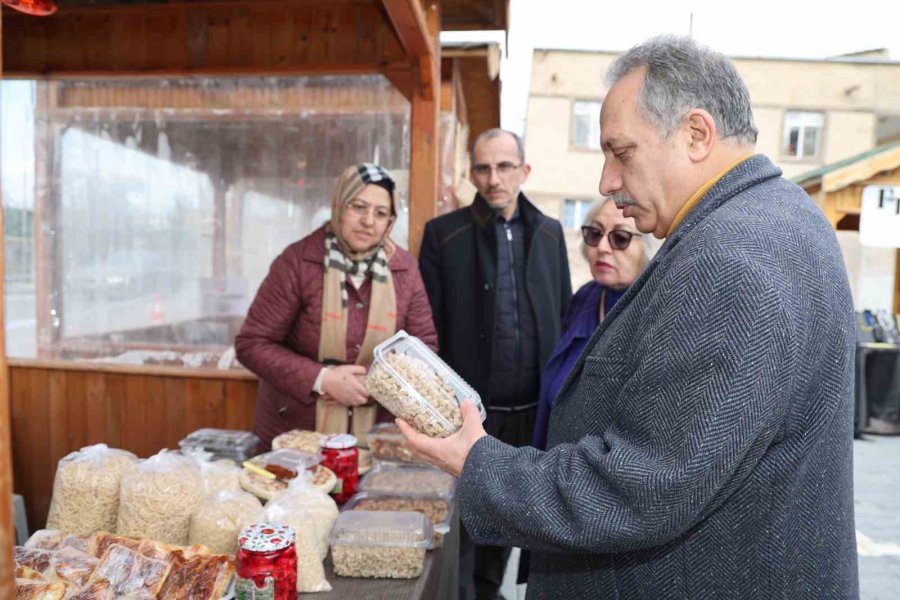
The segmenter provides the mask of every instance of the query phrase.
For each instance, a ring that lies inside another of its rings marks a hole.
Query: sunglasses
[[[633,237],[640,237],[641,234],[623,230],[611,230],[605,233],[601,230],[592,226],[587,225],[581,227],[581,230],[584,244],[593,247],[597,247],[604,236],[608,237],[610,247],[614,250],[622,251],[628,248]]]

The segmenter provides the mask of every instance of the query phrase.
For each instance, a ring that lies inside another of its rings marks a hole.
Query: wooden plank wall
[[[30,366],[27,361],[14,361],[9,370],[12,423],[13,470],[15,491],[25,497],[30,531],[44,526],[51,498],[53,478],[58,460],[70,452],[91,444],[102,443],[131,451],[141,457],[147,457],[164,448],[178,448],[177,444],[186,434],[203,427],[250,430],[257,382],[250,377],[234,378],[192,377],[189,372],[168,373],[161,369],[144,373],[82,368],[40,364]]]
[[[5,17],[8,34],[3,41],[6,49],[6,71],[17,74],[166,73],[262,73],[266,72],[343,73],[378,72],[386,65],[406,62],[404,51],[394,31],[386,21],[381,5],[372,0],[288,1],[256,0],[252,2],[202,2],[78,7],[60,11],[51,18],[39,19],[8,13]]]

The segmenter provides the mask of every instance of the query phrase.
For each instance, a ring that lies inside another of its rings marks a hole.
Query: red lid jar
[[[337,434],[328,436],[323,440],[322,449],[323,460],[321,464],[334,472],[337,478],[337,482],[331,493],[336,502],[343,503],[356,493],[358,481],[358,459],[357,438],[349,434]]]
[[[235,600],[292,600],[296,598],[297,557],[295,547],[295,533],[291,527],[274,523],[251,524],[240,532],[235,568],[236,573],[235,590]]]

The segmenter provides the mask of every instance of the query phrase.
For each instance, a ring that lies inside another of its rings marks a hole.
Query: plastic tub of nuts
[[[387,340],[375,347],[373,362],[364,382],[369,393],[388,410],[397,417],[404,419],[419,431],[432,437],[447,437],[463,425],[459,405],[464,398],[470,398],[479,409],[482,421],[487,417],[479,395],[443,361],[418,339],[401,330]]]
[[[432,466],[394,466],[378,464],[360,481],[359,492],[401,494],[420,497],[429,496],[437,496],[450,499],[454,496],[457,482],[456,478]]]
[[[452,507],[452,501],[444,496],[426,496],[391,493],[378,493],[360,492],[355,495],[344,505],[343,510],[347,511],[351,510],[405,512],[416,512],[424,514],[432,523],[434,530],[434,547],[442,547],[444,534],[449,533]]]
[[[331,531],[328,542],[331,547],[335,575],[347,577],[392,578],[402,579],[419,577],[423,573],[425,553],[431,546],[433,531],[432,523],[424,514],[413,512],[357,511],[351,510],[340,514]]]

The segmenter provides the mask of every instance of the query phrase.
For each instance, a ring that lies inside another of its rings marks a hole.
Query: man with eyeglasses
[[[550,415],[546,450],[512,447],[485,433],[473,405],[463,403],[463,428],[445,439],[432,439],[400,423],[411,447],[460,479],[457,490],[461,518],[472,538],[481,543],[512,544],[532,551],[529,598],[812,600],[853,600],[859,598],[853,493],[853,395],[855,336],[853,304],[841,250],[829,221],[802,189],[783,178],[781,170],[755,150],[756,134],[748,90],[732,61],[686,37],[662,36],[631,48],[611,65],[600,120],[604,164],[600,180],[600,193],[613,197],[641,233],[667,238],[664,245],[595,331],[559,391]]]
[[[532,169],[525,161],[522,141],[516,134],[496,128],[477,135],[471,149],[471,179],[478,191],[472,205],[427,222],[420,254],[420,268],[432,308],[441,355],[481,396],[488,413],[484,426],[495,437],[516,447],[531,443],[540,387],[540,373],[560,335],[560,319],[572,294],[568,258],[561,223],[542,214],[520,190]],[[463,536],[460,557],[460,598],[497,598],[511,547],[474,546]]]

